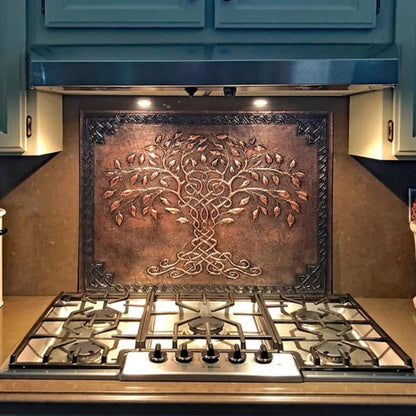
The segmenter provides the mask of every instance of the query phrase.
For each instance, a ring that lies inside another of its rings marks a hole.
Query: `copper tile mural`
[[[329,267],[330,252],[329,235],[329,202],[331,158],[330,133],[330,116],[326,114],[294,113],[138,113],[89,113],[82,116],[82,172],[80,277],[83,287],[111,287],[120,290],[127,286],[142,290],[150,285],[164,287],[176,285],[197,287],[201,285],[209,286],[254,288],[268,286],[275,290],[285,287],[305,291],[324,292],[330,290]]]

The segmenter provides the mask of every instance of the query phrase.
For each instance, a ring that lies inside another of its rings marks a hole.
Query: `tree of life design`
[[[270,152],[254,138],[247,140],[236,139],[222,133],[212,137],[196,134],[186,135],[178,131],[171,137],[160,135],[155,138],[153,143],[139,151],[114,160],[114,167],[104,173],[109,179],[109,189],[102,194],[103,198],[109,200],[109,208],[117,225],[121,227],[127,215],[133,217],[150,215],[155,221],[163,213],[174,216],[178,223],[192,226],[192,237],[185,250],[177,252],[175,259],[161,259],[158,264],[147,267],[147,273],[154,276],[168,274],[172,279],[184,276],[195,276],[205,271],[210,275],[236,279],[242,275],[259,276],[263,271],[246,258],[235,260],[230,252],[221,251],[216,238],[216,227],[232,225],[245,210],[252,220],[257,220],[263,215],[284,218],[289,229],[294,226],[296,213],[300,213],[300,202],[308,201],[308,193],[301,189],[301,180],[306,174],[297,169],[296,159],[286,161],[280,153]]]

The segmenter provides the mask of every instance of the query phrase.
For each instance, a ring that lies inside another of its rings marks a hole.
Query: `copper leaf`
[[[248,140],[249,144],[254,145],[256,142],[256,138],[252,138]]]
[[[133,175],[130,179],[130,185],[133,186],[134,186],[137,181],[138,181],[139,177],[139,175],[137,174],[135,175]]]
[[[260,177],[258,173],[256,172],[250,172],[251,175],[254,180],[258,181]]]
[[[110,212],[112,212],[119,208],[121,203],[120,199],[115,201],[110,205]]]
[[[280,164],[283,160],[282,154],[281,156],[279,153],[276,153],[275,155],[275,159],[278,164]]]
[[[295,191],[295,192],[300,199],[307,201],[309,197],[308,193],[304,191]]]
[[[259,214],[259,209],[256,209],[252,211],[252,219],[254,220],[258,218]]]
[[[179,217],[181,218],[176,219],[176,221],[182,224],[190,222],[189,221],[189,220],[183,217]]]
[[[294,168],[296,164],[296,160],[294,158],[290,163],[289,168],[292,169]]]
[[[168,206],[171,205],[169,200],[165,197],[160,197],[160,201],[163,202],[161,203]]]
[[[156,210],[152,207],[151,209],[150,207],[150,212],[151,216],[155,219],[157,219],[157,210]]]
[[[159,175],[160,172],[156,171],[154,172],[150,175],[150,180],[152,180],[156,179]]]
[[[300,188],[300,180],[298,178],[294,177],[293,176],[291,180],[294,185],[298,188]]]
[[[293,210],[297,212],[299,212],[300,208],[299,209],[299,205],[296,201],[290,200],[289,203]]]
[[[289,227],[292,227],[295,221],[295,217],[290,213],[289,213],[286,219]]]
[[[131,195],[134,191],[130,189],[125,189],[127,190],[123,190],[120,194],[122,196],[127,196]]]
[[[115,220],[118,226],[121,226],[122,222],[123,222],[124,218],[123,214],[120,212],[118,212],[115,218]]]
[[[301,172],[295,172],[294,174],[293,172],[293,176],[298,178],[302,178],[305,177],[305,173]]]
[[[265,160],[267,164],[271,164],[273,160],[272,156],[270,154],[266,154],[265,156]]]
[[[148,212],[150,207],[148,206],[147,206],[143,208],[142,211],[142,215],[145,216]]]
[[[156,167],[157,165],[157,163],[154,159],[150,158],[149,158],[148,162],[151,166]]]
[[[107,199],[114,195],[115,191],[113,190],[108,190],[103,193],[103,198],[106,199]]]
[[[273,212],[275,217],[276,217],[280,214],[281,210],[279,205],[278,205],[274,207]]]
[[[165,210],[172,214],[176,214],[180,212],[180,210],[176,208],[172,207],[165,207]]]
[[[188,140],[192,142],[195,141],[200,137],[202,136],[198,135],[190,135],[188,139]]]
[[[241,199],[239,206],[240,204],[240,206],[244,206],[248,204],[250,199],[250,197],[246,197],[246,198]]]
[[[260,209],[263,214],[267,216],[268,212],[266,208],[262,206],[260,206]]]
[[[109,182],[110,186],[113,187],[117,184],[119,180],[119,176],[116,176],[112,178]]]
[[[147,194],[143,196],[142,200],[143,204],[147,204],[150,200],[152,196],[152,194]]]
[[[240,214],[243,210],[244,212],[245,208],[235,208],[228,210],[227,213],[234,214]]]
[[[134,217],[136,217],[137,213],[137,208],[133,203],[129,208],[129,213]]]
[[[225,218],[223,218],[220,222],[219,220],[218,224],[230,224],[235,222],[235,220],[233,218],[227,217]]]
[[[266,205],[268,204],[268,200],[267,196],[263,195],[260,195],[259,198],[262,203]]]
[[[287,191],[283,190],[278,190],[276,191],[279,196],[285,199],[289,199],[290,198],[290,194]]]
[[[129,155],[126,159],[129,164],[133,164],[133,163],[135,159],[136,155],[137,154],[133,153]]]
[[[263,176],[262,178],[262,182],[266,187],[269,183],[269,179],[265,176]]]
[[[116,169],[121,169],[121,162],[117,159],[114,160],[114,165]]]
[[[223,140],[227,138],[228,136],[225,134],[220,134],[215,137],[219,140]]]
[[[148,182],[148,175],[144,175],[144,177],[142,179],[142,185],[145,186]]]
[[[162,186],[167,187],[168,187],[168,185],[167,181],[163,178],[161,178],[160,181],[159,181]]]
[[[272,175],[272,180],[273,182],[277,187],[280,183],[280,178],[278,176],[274,175]]]
[[[139,155],[138,160],[139,164],[143,164],[145,160],[145,156],[144,154],[140,154],[140,157]]]

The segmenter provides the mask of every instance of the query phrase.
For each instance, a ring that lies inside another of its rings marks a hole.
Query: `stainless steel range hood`
[[[317,45],[201,45],[105,46],[37,46],[32,48],[29,58],[29,86],[37,88],[49,87],[62,92],[136,93],[139,87],[157,86],[161,87],[198,86],[273,86],[277,93],[287,90],[304,92],[319,91],[326,95],[331,95],[331,91],[341,91],[345,94],[357,92],[357,86],[364,86],[364,90],[398,84],[398,56],[395,47],[360,45],[343,45],[339,46]]]

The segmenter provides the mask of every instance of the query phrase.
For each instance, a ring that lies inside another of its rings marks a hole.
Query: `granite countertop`
[[[36,407],[66,402],[64,409],[74,411],[74,406],[84,403],[82,409],[87,411],[89,405],[110,407],[116,404],[118,411],[124,406],[140,405],[141,410],[156,405],[165,414],[181,412],[183,406],[192,406],[198,403],[206,403],[205,410],[220,405],[220,410],[228,413],[246,413],[253,406],[273,406],[274,415],[278,410],[284,413],[290,410],[291,414],[301,414],[303,406],[308,408],[308,416],[314,414],[314,409],[321,415],[333,412],[336,404],[337,415],[342,414],[342,409],[355,406],[354,416],[360,415],[360,408],[365,413],[366,406],[382,406],[383,411],[391,410],[393,415],[400,405],[400,415],[416,414],[416,383],[343,382],[265,383],[187,382],[130,382],[90,380],[32,380],[0,379],[0,410],[14,411],[17,407],[21,411],[33,411]],[[410,299],[367,299],[357,299],[365,309],[380,325],[412,358],[416,364],[416,312]],[[6,297],[4,305],[0,310],[0,329],[2,333],[0,345],[0,357],[3,362],[54,297],[21,297]]]

